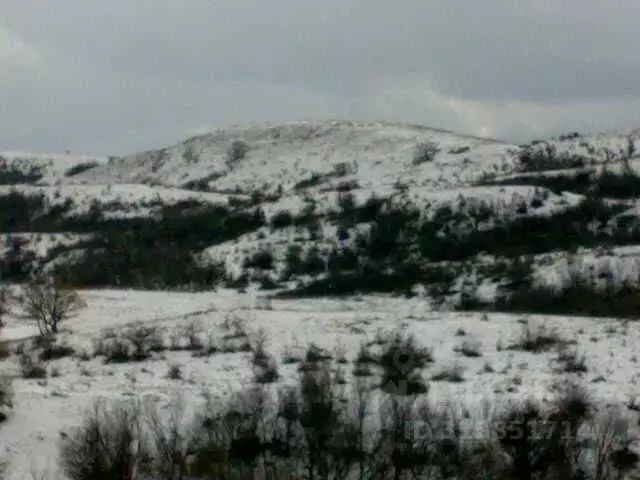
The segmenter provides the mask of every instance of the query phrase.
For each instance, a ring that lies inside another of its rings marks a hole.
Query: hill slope
[[[640,303],[640,181],[636,151],[640,130],[583,136],[574,134],[520,146],[411,125],[340,122],[293,122],[229,127],[154,151],[107,159],[68,155],[0,154],[0,280],[17,284],[40,272],[55,274],[61,282],[80,288],[88,307],[63,325],[55,341],[46,342],[10,308],[2,333],[0,369],[13,383],[13,409],[0,405],[2,459],[11,463],[7,479],[54,475],[62,468],[57,442],[70,438],[95,399],[139,398],[169,426],[179,398],[189,413],[205,413],[204,422],[235,393],[260,386],[273,393],[325,368],[349,401],[357,380],[371,389],[369,416],[385,416],[383,391],[391,358],[431,358],[405,374],[425,388],[415,401],[470,433],[493,433],[495,415],[515,400],[529,400],[548,407],[567,388],[580,384],[587,396],[594,404],[593,430],[586,430],[580,459],[600,459],[593,450],[617,434],[617,454],[628,441],[638,451],[638,323],[597,317],[636,318]],[[260,371],[265,360],[274,361],[275,371]],[[435,309],[482,310],[486,312],[442,312]],[[399,347],[396,335],[414,335]],[[9,297],[21,290],[12,284]],[[321,298],[345,294],[353,298]],[[546,313],[556,317],[521,314]]]
[[[426,292],[431,299],[471,307],[500,298],[503,303],[519,289],[532,287],[605,289],[640,284],[640,273],[633,259],[640,240],[637,197],[640,193],[636,152],[640,130],[585,136],[574,134],[520,146],[420,126],[384,123],[322,122],[293,122],[228,127],[153,151],[108,159],[2,154],[1,227],[6,241],[2,259],[3,277],[18,280],[33,271],[58,269],[63,281],[81,286],[209,287],[216,282],[242,288],[254,282],[264,287],[317,295],[371,291]]]

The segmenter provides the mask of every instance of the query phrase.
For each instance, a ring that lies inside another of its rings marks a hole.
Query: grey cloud
[[[0,42],[0,148],[83,149],[105,152],[123,152],[160,145],[179,139],[185,131],[202,125],[303,118],[382,119],[426,123],[441,127],[511,138],[601,126],[603,121],[589,116],[608,112],[616,128],[637,120],[630,108],[640,97],[640,59],[634,49],[640,6],[630,0],[553,0],[447,0],[403,0],[399,3],[379,0],[275,0],[267,3],[256,0],[112,0],[108,2],[93,0],[2,0],[0,24],[22,47],[5,55]]]

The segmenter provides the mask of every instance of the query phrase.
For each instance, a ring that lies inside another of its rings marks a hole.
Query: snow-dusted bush
[[[49,278],[38,278],[28,283],[19,298],[20,313],[22,317],[36,322],[41,335],[55,335],[58,331],[60,324],[73,316],[86,307],[86,303],[77,292],[64,287],[54,280]]]
[[[248,147],[247,143],[241,140],[237,140],[232,142],[227,152],[227,164],[231,165],[245,158],[249,148]]]
[[[0,375],[0,422],[7,418],[7,410],[13,407],[13,403],[14,393],[12,382],[13,380],[11,376],[5,375]]]
[[[419,165],[425,163],[434,161],[436,156],[440,150],[438,146],[435,142],[430,141],[420,142],[417,146],[416,144],[413,160],[413,165]]]
[[[69,434],[64,435],[59,445],[60,465],[69,480],[110,480],[118,478],[124,479],[138,478],[138,472],[144,460],[148,456],[146,443],[143,438],[142,431],[143,421],[142,410],[138,404],[130,401],[120,403],[98,400],[86,414],[81,426]]]

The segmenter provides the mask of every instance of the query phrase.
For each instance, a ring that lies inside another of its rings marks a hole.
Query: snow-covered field
[[[340,366],[349,379],[357,353],[363,343],[380,344],[398,329],[407,334],[414,334],[419,343],[432,349],[436,361],[421,373],[430,386],[428,395],[432,400],[461,402],[471,407],[489,398],[498,403],[527,396],[543,401],[550,398],[558,381],[566,383],[569,376],[581,375],[582,382],[602,406],[634,404],[639,392],[640,325],[612,320],[558,317],[468,314],[433,312],[424,300],[371,296],[339,300],[318,299],[302,300],[265,300],[253,293],[242,294],[226,291],[199,293],[179,293],[102,290],[80,292],[89,306],[67,323],[58,341],[72,345],[78,355],[92,352],[95,340],[106,331],[122,332],[131,325],[155,326],[168,338],[195,325],[204,340],[224,351],[225,335],[239,324],[252,344],[262,329],[267,337],[267,349],[278,361],[282,384],[292,382],[296,378],[298,365],[282,362],[285,357],[302,355],[311,341],[334,354],[333,368],[339,367],[336,360],[342,353],[349,362]],[[178,392],[193,404],[203,402],[203,391],[222,398],[252,384],[251,353],[218,353],[196,358],[188,351],[165,351],[150,361],[106,365],[100,357],[87,360],[71,357],[48,361],[46,380],[20,378],[16,353],[0,363],[0,370],[14,375],[15,406],[8,421],[0,428],[0,456],[11,463],[10,479],[28,478],[33,471],[56,471],[56,449],[60,434],[79,424],[85,410],[96,397],[125,398],[134,396],[167,405]],[[542,328],[574,343],[568,348],[585,357],[587,371],[583,374],[563,373],[557,351],[533,353],[510,349],[523,332],[525,320],[533,329]],[[10,318],[0,338],[12,341],[12,348],[36,332],[34,326]],[[453,368],[463,375],[464,382],[430,381],[431,376]],[[465,342],[479,352],[480,356],[471,358],[455,351]],[[180,365],[184,379],[170,380],[166,375],[172,365]]]

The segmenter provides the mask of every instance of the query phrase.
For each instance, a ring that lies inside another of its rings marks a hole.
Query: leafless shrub
[[[385,392],[401,395],[410,395],[426,393],[428,389],[421,376],[421,370],[430,363],[434,361],[431,351],[427,348],[420,346],[414,336],[407,336],[398,331],[391,334],[391,338],[385,342],[382,352],[377,361],[383,372],[381,387]]]
[[[463,374],[464,370],[460,365],[452,365],[442,369],[431,377],[431,381],[445,381],[453,383],[460,383],[465,381]]]
[[[462,344],[454,349],[455,351],[463,356],[471,358],[476,358],[482,356],[482,352],[480,350],[480,346],[479,342],[465,341]]]
[[[150,457],[142,435],[142,418],[140,406],[134,402],[109,402],[99,399],[86,414],[81,426],[72,433],[64,435],[59,446],[60,464],[67,477],[72,480],[96,480],[131,479],[137,478],[137,474],[145,458]]]
[[[194,420],[187,421],[183,403],[171,404],[169,415],[159,415],[156,406],[149,410],[144,424],[137,408],[94,409],[75,433],[64,439],[60,463],[70,479],[154,478],[172,480],[183,478],[304,478],[321,479],[453,478],[464,480],[479,478],[506,478],[548,479],[552,478],[613,480],[623,478],[634,466],[639,457],[631,451],[626,433],[629,426],[613,415],[599,420],[592,432],[587,430],[595,411],[590,399],[579,385],[565,386],[545,409],[531,400],[511,406],[484,424],[486,431],[477,431],[473,420],[485,420],[465,409],[440,401],[431,403],[418,396],[382,395],[382,400],[364,381],[358,380],[350,395],[346,395],[339,374],[332,375],[328,363],[323,362],[316,371],[302,371],[296,385],[273,390],[257,386],[233,396],[227,403],[211,396]]]
[[[313,371],[320,369],[325,363],[332,359],[331,354],[327,350],[320,347],[316,343],[311,343],[307,348],[303,361],[298,368],[300,372]]]
[[[130,344],[123,339],[119,338],[115,338],[107,343],[104,348],[105,363],[126,363],[132,361],[132,357]]]
[[[522,332],[520,338],[513,344],[508,347],[509,350],[520,350],[535,353],[543,352],[562,345],[569,343],[561,337],[557,332],[548,330],[544,325],[533,327],[527,322],[523,326]]]
[[[77,354],[77,359],[83,362],[87,362],[91,360],[91,356],[89,352],[87,350],[83,350]]]
[[[482,370],[483,373],[494,373],[495,371],[491,364],[487,362],[485,362],[485,363]]]
[[[168,415],[160,415],[155,407],[146,410],[145,437],[148,441],[149,459],[142,468],[144,474],[152,478],[167,480],[177,480],[185,478],[189,472],[188,468],[189,464],[188,460],[195,444],[195,440],[192,435],[192,427],[186,419],[184,397],[178,396],[173,398],[169,407]]]
[[[252,346],[247,338],[241,338],[227,341],[221,346],[220,351],[222,353],[235,353],[252,352]]]
[[[151,356],[151,350],[152,340],[157,334],[157,328],[153,326],[137,325],[125,331],[124,338],[130,342],[133,346],[133,359],[137,361],[145,360]]]
[[[7,288],[0,286],[0,329],[5,326],[5,318],[9,311],[9,294]]]
[[[252,360],[253,365],[257,367],[262,366],[270,360],[270,355],[266,351],[265,345],[267,340],[266,333],[262,328],[257,334],[252,346],[253,357]]]
[[[346,364],[348,363],[347,356],[347,351],[345,346],[341,343],[340,343],[335,347],[335,352],[336,362],[340,364]]]
[[[156,327],[151,334],[149,340],[149,351],[155,353],[161,352],[166,350],[166,347],[161,329]]]
[[[0,360],[3,360],[9,357],[10,357],[11,353],[10,343],[8,341],[4,340],[5,341],[0,341]]]
[[[174,380],[179,380],[183,379],[182,369],[181,369],[180,365],[174,364],[175,365],[171,365],[167,374],[167,378]]]
[[[355,362],[357,364],[377,364],[377,357],[373,354],[371,350],[366,344],[362,343],[360,347],[359,351],[356,357]]]
[[[300,363],[303,359],[303,355],[299,348],[290,346],[286,346],[281,359],[281,363],[286,365]]]
[[[560,364],[560,371],[567,373],[585,373],[589,371],[586,364],[586,358],[584,355],[580,355],[576,350],[571,350],[565,347],[559,349],[558,355],[555,361]]]
[[[224,320],[222,324],[223,329],[227,330],[228,334],[225,335],[224,339],[231,339],[248,336],[247,331],[246,321],[244,318],[233,313],[230,313],[226,315]]]
[[[8,410],[14,407],[13,406],[14,392],[12,382],[13,381],[12,377],[5,375],[0,375],[0,423],[7,419],[8,415]]]
[[[86,303],[75,291],[65,288],[54,280],[45,278],[37,278],[27,284],[17,300],[21,309],[20,317],[30,320],[35,321],[42,335],[54,335],[58,332],[60,324],[73,316],[86,307]]]
[[[321,347],[314,343],[310,343],[305,356],[305,360],[309,362],[322,362],[327,361],[332,359],[332,355],[325,349]]]
[[[19,360],[22,378],[27,379],[41,379],[47,377],[47,371],[44,365],[39,361],[35,359],[32,355],[28,354],[21,355]]]
[[[279,378],[278,367],[277,363],[273,357],[269,357],[268,359],[260,365],[254,367],[254,378],[256,383],[258,384],[275,383]]]
[[[247,143],[241,140],[234,140],[230,146],[227,152],[227,164],[230,166],[245,158],[248,152],[249,148]]]
[[[41,336],[42,340],[47,339],[43,345],[39,357],[41,361],[49,361],[71,356],[75,354],[75,349],[65,342],[58,343],[55,337],[47,336]]]
[[[433,161],[440,150],[435,142],[430,141],[426,141],[418,144],[415,148],[414,156],[413,161],[413,165],[420,165],[420,164]]]

